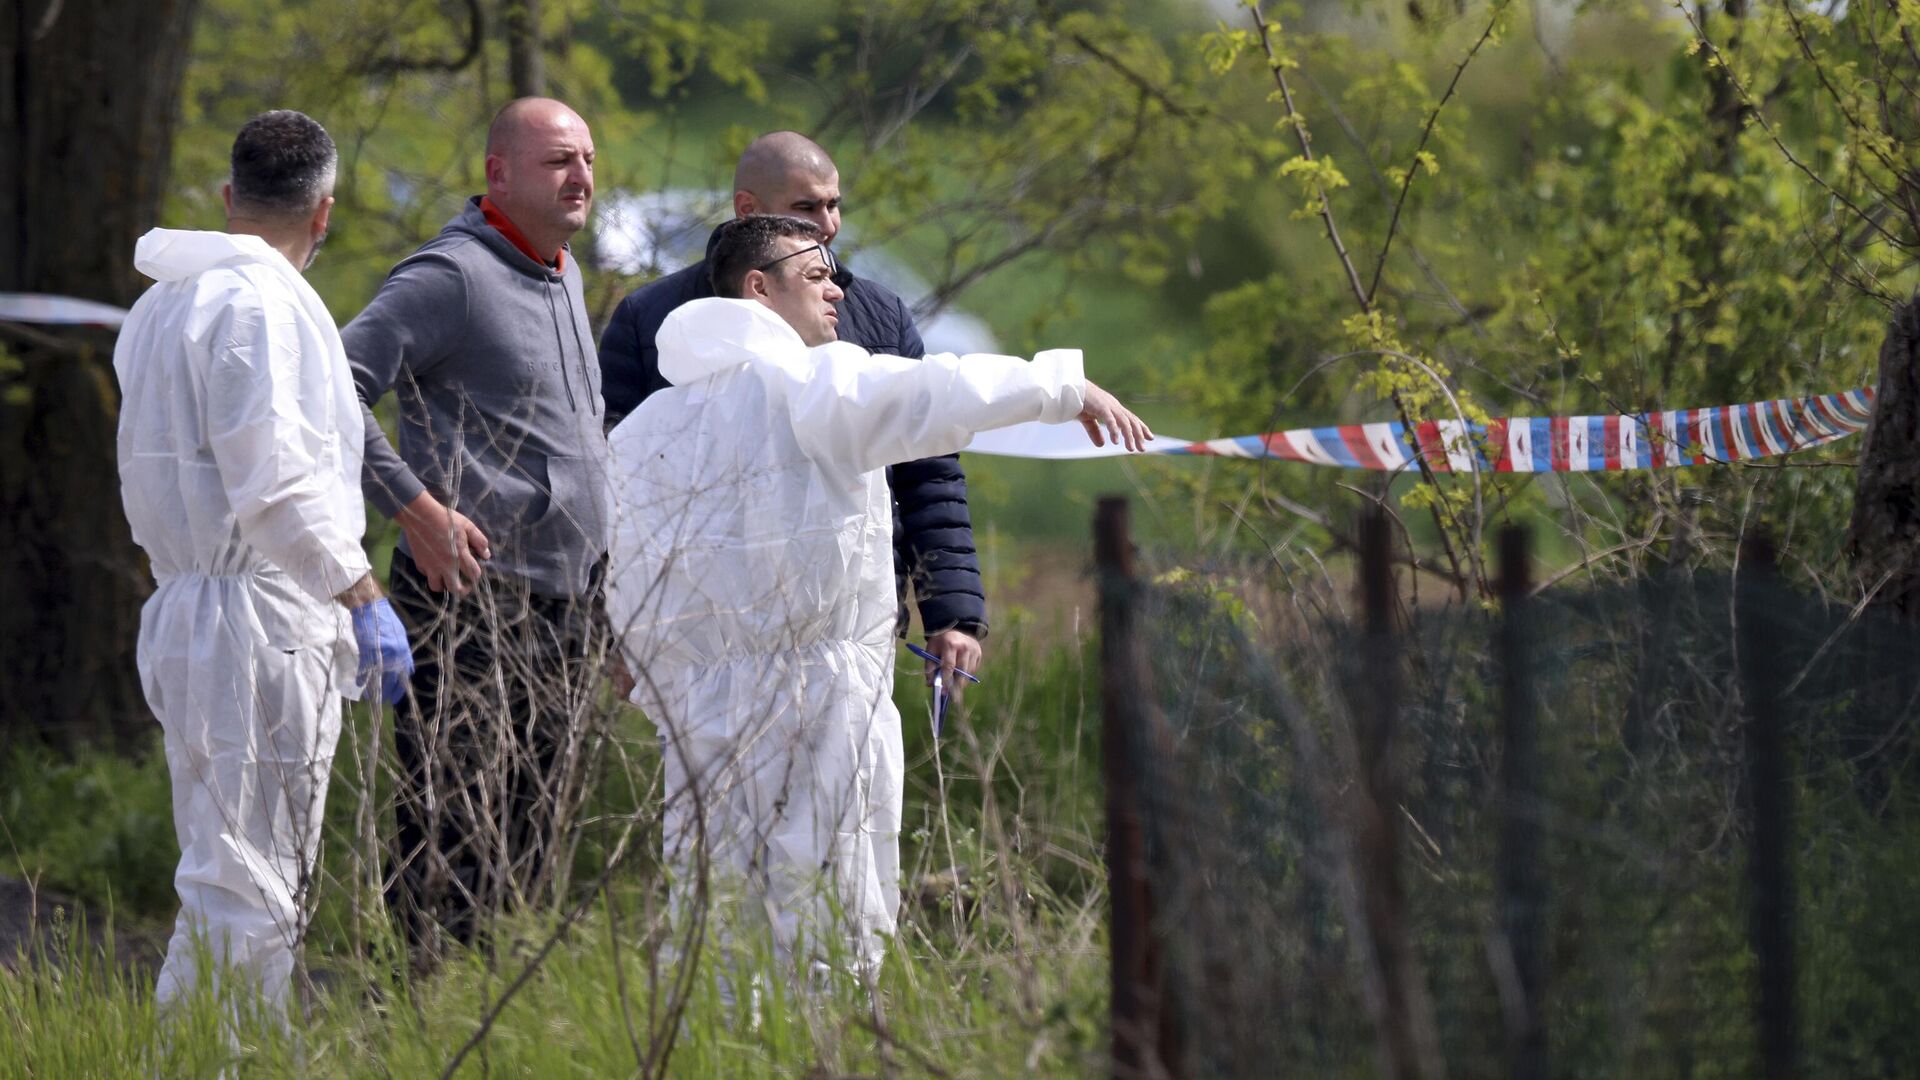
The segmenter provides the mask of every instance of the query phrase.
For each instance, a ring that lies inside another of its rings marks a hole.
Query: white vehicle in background
[[[674,188],[648,192],[613,191],[595,199],[594,252],[598,266],[621,273],[663,275],[701,260],[711,231],[732,215],[730,193],[710,189]],[[918,313],[931,287],[902,261],[874,248],[861,249],[856,229],[843,225],[834,247],[860,275],[882,283],[900,295]],[[983,320],[950,307],[916,322],[928,352],[1001,353],[995,336]]]

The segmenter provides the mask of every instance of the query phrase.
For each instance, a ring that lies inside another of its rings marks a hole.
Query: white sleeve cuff
[[[1077,417],[1084,407],[1085,383],[1082,351],[1077,349],[1057,349],[1038,352],[1032,361],[1037,380],[1048,392],[1040,420],[1051,424],[1064,423]]]

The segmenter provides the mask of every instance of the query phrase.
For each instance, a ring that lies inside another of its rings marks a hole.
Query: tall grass
[[[602,898],[510,997],[505,992],[550,928],[529,921],[508,954],[492,964],[470,953],[412,989],[372,996],[359,978],[346,978],[311,998],[306,1017],[285,1028],[243,1004],[237,1024],[228,1017],[235,1004],[201,990],[164,1019],[156,1014],[146,977],[128,974],[102,955],[78,947],[20,977],[0,977],[0,1027],[10,1048],[0,1059],[0,1078],[156,1076],[438,1076],[464,1051],[456,1076],[596,1077],[640,1074],[697,1077],[777,1077],[882,1073],[961,1076],[1076,1075],[1091,1067],[1104,1044],[1105,968],[1098,913],[1089,907],[1035,911],[1014,944],[988,932],[964,942],[914,930],[895,946],[872,997],[852,983],[801,993],[759,956],[735,965],[763,988],[756,1008],[726,1005],[708,963],[677,1023],[667,1017],[659,982],[669,975],[639,943],[623,942],[612,909],[626,900]]]
[[[996,639],[988,674],[935,745],[916,663],[901,665],[896,696],[905,724],[909,767],[901,928],[874,987],[844,981],[800,989],[744,934],[702,949],[682,1000],[674,994],[680,926],[666,920],[657,854],[658,747],[650,726],[629,710],[615,727],[605,769],[585,821],[572,892],[560,910],[526,913],[496,927],[490,950],[462,953],[428,977],[410,978],[383,920],[375,919],[353,860],[361,794],[351,739],[370,745],[377,726],[360,713],[340,746],[308,964],[291,1022],[284,1026],[253,1003],[201,991],[157,1016],[148,971],[127,968],[72,928],[42,938],[42,952],[0,979],[0,1077],[376,1076],[607,1076],[762,1077],[876,1075],[983,1077],[1081,1075],[1097,1068],[1105,1046],[1106,967],[1099,859],[1096,734],[1084,642],[1029,649],[1011,632]],[[8,770],[7,824],[17,834],[12,867],[57,883],[102,909],[148,925],[172,912],[148,895],[165,886],[175,852],[161,841],[132,863],[92,855],[75,837],[143,836],[130,822],[170,822],[164,767],[155,762],[80,761],[77,776],[124,772],[123,799],[76,799],[76,779],[47,762],[20,756]],[[722,992],[722,972],[732,986],[756,988],[730,1005]],[[148,899],[136,908],[114,901],[133,894]]]

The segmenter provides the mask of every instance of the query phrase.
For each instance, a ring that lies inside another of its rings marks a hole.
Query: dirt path
[[[16,878],[0,876],[0,971],[17,972],[26,958],[42,953],[64,962],[77,935],[83,935],[90,949],[105,947],[108,923],[104,915],[64,895],[36,888]],[[117,965],[126,973],[150,975],[156,970],[164,952],[164,940],[154,931],[116,927],[112,931],[111,953]]]

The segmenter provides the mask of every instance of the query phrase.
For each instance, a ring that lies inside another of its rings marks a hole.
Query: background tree
[[[127,731],[144,714],[133,659],[139,606],[148,589],[145,570],[120,511],[114,444],[118,392],[110,366],[113,335],[96,331],[58,332],[0,323],[0,521],[0,580],[7,583],[0,621],[0,743],[32,733],[73,741]],[[18,0],[0,23],[0,56],[7,58],[0,94],[0,290],[48,292],[130,306],[145,285],[130,263],[135,240],[156,221],[171,172],[172,139],[197,5],[193,0],[106,0],[84,3]]]

